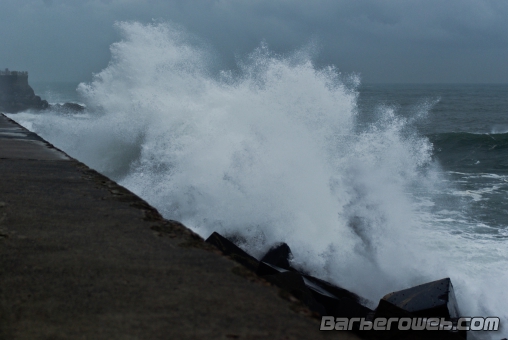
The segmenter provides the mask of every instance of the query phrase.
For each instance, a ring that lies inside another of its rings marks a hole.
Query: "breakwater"
[[[163,219],[156,210],[134,194],[67,155],[4,116],[0,115],[0,255],[0,339],[76,339],[184,339],[271,338],[319,339],[323,338],[356,339],[356,335],[346,332],[319,332],[319,321],[297,302],[280,293],[280,289],[242,270],[240,266],[221,254],[180,223]]]
[[[55,148],[40,137],[2,115],[0,119],[0,262],[0,339],[47,337],[110,339],[131,337],[156,339],[177,338],[311,338],[332,337],[340,339],[354,339],[359,337],[351,332],[319,332],[320,316],[374,319],[381,317],[436,317],[453,320],[460,316],[450,280],[445,279],[386,295],[374,311],[366,307],[362,298],[344,289],[307,274],[299,272],[290,265],[291,251],[285,243],[274,248],[259,261],[244,252],[228,240],[215,233],[206,242],[179,222],[163,219],[155,209],[126,189]],[[395,330],[395,333],[357,332],[365,339],[412,338],[417,335]],[[438,335],[443,339],[464,339],[465,333],[445,332]],[[438,334],[427,332],[418,335],[418,339],[433,339]],[[240,265],[227,258],[235,259]]]

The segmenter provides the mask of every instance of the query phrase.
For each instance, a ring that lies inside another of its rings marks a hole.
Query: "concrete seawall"
[[[358,339],[354,334],[345,332],[319,332],[319,321],[311,317],[306,309],[275,287],[258,278],[236,263],[220,254],[198,236],[177,222],[163,219],[156,210],[134,194],[53,147],[42,139],[0,114],[0,339],[319,339],[323,338]]]

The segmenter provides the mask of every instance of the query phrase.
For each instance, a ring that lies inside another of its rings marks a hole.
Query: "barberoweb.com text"
[[[364,318],[336,318],[332,316],[322,316],[320,330],[324,331],[339,330],[373,330],[377,331],[398,330],[420,330],[437,331],[441,330],[458,331],[496,331],[499,329],[500,319],[497,317],[464,317],[458,318],[456,322],[449,321],[442,318],[425,318],[417,317],[411,318],[405,317],[401,318],[395,317],[386,318],[382,317],[369,321]]]

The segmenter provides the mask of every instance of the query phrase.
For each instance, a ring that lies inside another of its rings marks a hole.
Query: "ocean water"
[[[214,57],[181,30],[166,24],[144,25],[136,22],[118,24],[124,38],[111,46],[112,61],[88,83],[77,84],[55,83],[32,84],[37,93],[52,103],[70,101],[86,104],[86,113],[26,112],[9,116],[84,163],[119,182],[151,203],[167,218],[179,220],[205,238],[214,231],[243,240],[241,247],[258,257],[276,242],[287,242],[294,253],[293,265],[363,296],[375,307],[380,297],[393,291],[445,277],[451,277],[463,316],[500,316],[503,331],[476,336],[498,338],[507,335],[508,307],[508,210],[505,203],[508,186],[508,85],[400,84],[363,84],[357,76],[340,74],[340,66],[317,68],[304,50],[283,56],[272,53],[264,44],[247,56],[239,59],[237,68],[218,72],[213,65]]]

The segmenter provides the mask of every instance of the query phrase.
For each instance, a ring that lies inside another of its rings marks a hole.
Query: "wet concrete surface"
[[[129,191],[58,150],[37,136],[0,114],[0,339],[293,339],[358,339],[354,334],[346,332],[319,332],[319,322],[299,302],[221,254],[180,223],[163,219],[155,209]]]

